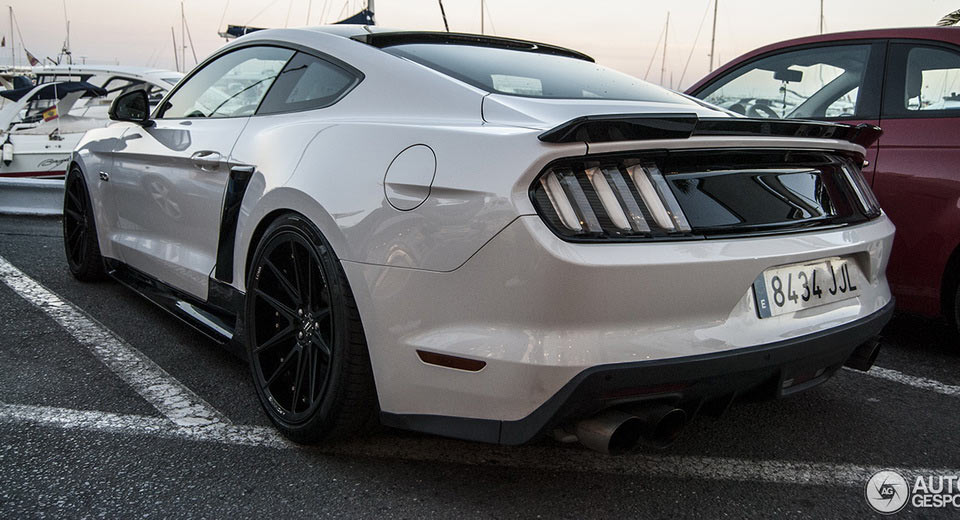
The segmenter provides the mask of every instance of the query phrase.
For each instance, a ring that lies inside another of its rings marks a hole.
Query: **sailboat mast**
[[[186,29],[187,42],[185,44],[188,42],[194,59],[195,65],[198,64],[198,59],[196,53],[195,47],[192,41],[192,36],[189,29],[189,25],[184,20],[184,25]],[[186,64],[184,61],[184,67],[186,70]]]
[[[312,7],[312,0],[308,0],[308,7],[306,17],[305,25],[310,25],[310,18]]]
[[[70,66],[73,64],[72,57],[72,53],[70,49],[70,22],[67,14],[66,5],[66,0],[63,0],[63,10],[66,27],[66,37],[63,51],[66,56],[67,62]]]
[[[669,25],[670,13],[668,10],[666,21],[664,36],[664,45],[662,57],[662,63],[660,79],[660,85],[663,86],[664,84],[665,73],[667,52],[667,45],[669,30]]]
[[[480,0],[480,22],[481,28],[479,33],[484,34],[484,0]]]
[[[819,29],[819,34],[823,34],[824,30],[824,0],[820,0],[820,6]]]
[[[13,10],[12,6],[8,6],[9,10],[10,25],[11,47],[11,66],[16,67],[16,53],[15,48],[14,27]]]
[[[184,8],[184,4],[181,0],[181,57],[180,61],[183,65],[184,70],[186,70],[186,61],[185,52],[187,47],[186,42],[186,28]]]
[[[179,57],[177,52],[178,50],[175,35],[174,27],[171,25],[171,33],[173,44],[174,55],[175,61],[175,67],[178,72],[180,72]]]
[[[439,5],[442,17],[446,32],[449,32],[449,27],[445,13],[444,7],[442,3],[442,0],[438,0]]]
[[[710,51],[710,63],[709,72],[713,72],[714,68],[715,44],[716,29],[718,10],[718,6],[719,0],[714,0],[714,11],[712,29]]]

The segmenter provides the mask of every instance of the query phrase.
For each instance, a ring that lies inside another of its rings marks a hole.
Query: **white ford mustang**
[[[877,353],[875,337],[893,311],[884,272],[894,231],[858,170],[879,128],[799,121],[759,121],[741,118],[600,66],[582,53],[554,46],[487,36],[341,27],[258,31],[226,45],[183,79],[151,114],[142,91],[120,96],[111,109],[114,125],[89,132],[72,155],[65,198],[64,233],[69,270],[82,281],[111,275],[248,358],[257,392],[270,419],[289,437],[301,443],[343,438],[377,420],[391,426],[493,443],[518,444],[550,433],[607,452],[670,442],[693,413],[720,410],[740,395],[784,396],[823,382],[845,364],[868,369]]]

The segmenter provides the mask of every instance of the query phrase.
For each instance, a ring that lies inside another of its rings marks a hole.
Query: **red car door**
[[[881,123],[884,133],[880,140],[881,150],[873,186],[883,208],[898,228],[887,274],[899,309],[935,316],[951,310],[956,297],[958,275],[954,263],[960,242],[960,48],[934,42],[893,41],[889,46]]]
[[[788,47],[761,54],[725,71],[689,92],[694,96],[737,113],[754,118],[791,118],[825,120],[855,125],[862,123],[877,125],[879,121],[885,42],[881,40],[849,40]],[[876,143],[867,152],[868,165],[863,171],[868,181],[872,183],[878,149]]]

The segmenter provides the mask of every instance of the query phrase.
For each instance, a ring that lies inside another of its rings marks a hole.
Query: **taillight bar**
[[[856,195],[859,204],[863,212],[871,218],[880,215],[881,211],[880,205],[875,195],[864,177],[860,168],[845,164],[842,168],[846,178]]]
[[[556,224],[564,235],[585,237],[605,235],[642,237],[657,234],[686,234],[692,230],[677,201],[656,165],[651,162],[645,163],[622,161],[616,165],[590,166],[580,169],[558,166],[543,173],[534,189],[534,200],[540,212]]]
[[[602,154],[556,160],[545,168],[530,188],[531,201],[542,220],[561,238],[573,241],[611,241],[682,240],[759,235],[855,224],[881,215],[879,204],[859,169],[858,155],[811,150],[736,150],[689,150],[672,152]]]

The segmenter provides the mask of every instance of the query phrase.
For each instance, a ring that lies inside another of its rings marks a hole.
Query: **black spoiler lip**
[[[541,141],[549,143],[563,143],[582,142],[593,143],[661,139],[684,139],[694,136],[763,136],[832,139],[848,141],[867,148],[881,136],[882,128],[867,124],[850,125],[830,122],[803,120],[775,120],[727,117],[703,118],[691,113],[672,113],[668,114],[617,114],[593,115],[577,117],[539,135]]]

